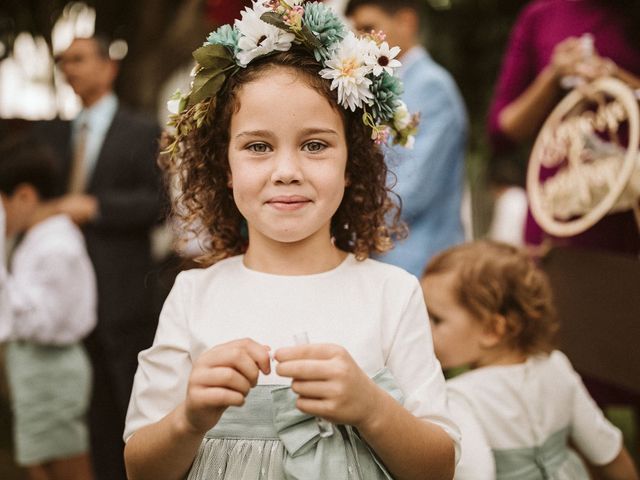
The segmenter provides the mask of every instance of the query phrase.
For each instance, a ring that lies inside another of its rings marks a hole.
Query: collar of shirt
[[[87,137],[85,143],[85,149],[84,156],[88,174],[92,173],[96,163],[106,135],[118,108],[118,100],[114,93],[109,93],[102,98],[96,103],[90,107],[82,110],[79,114],[72,122],[72,134],[74,143],[81,125],[85,123],[87,130]]]

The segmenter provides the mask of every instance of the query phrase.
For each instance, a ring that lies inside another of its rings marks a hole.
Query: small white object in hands
[[[332,436],[334,432],[332,423],[320,417],[316,417],[316,421],[319,429],[321,438],[326,438]],[[293,337],[295,344],[298,345],[308,344],[310,343],[308,335],[306,331],[295,334]]]

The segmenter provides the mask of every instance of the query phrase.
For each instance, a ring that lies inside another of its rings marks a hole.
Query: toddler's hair
[[[503,339],[506,344],[527,355],[550,351],[553,347],[558,326],[549,283],[546,276],[534,263],[524,251],[513,246],[493,241],[484,240],[464,244],[451,248],[434,257],[425,270],[424,276],[453,272],[456,276],[454,285],[457,301],[481,323],[491,326],[498,314],[506,318],[506,327]]]
[[[331,233],[337,246],[346,251],[353,252],[360,261],[374,252],[381,253],[392,248],[392,239],[399,238],[406,233],[399,216],[399,198],[395,204],[391,199],[392,194],[387,184],[388,171],[380,148],[371,139],[371,130],[362,122],[362,109],[351,112],[338,105],[336,90],[330,91],[330,82],[320,77],[318,73],[322,67],[309,52],[298,47],[292,47],[289,51],[259,58],[228,79],[210,107],[215,109],[212,124],[191,128],[177,155],[160,155],[160,164],[165,171],[168,182],[177,182],[179,194],[173,202],[173,213],[199,239],[206,233],[205,254],[198,260],[208,266],[224,258],[243,253],[247,245],[244,221],[234,202],[232,191],[228,184],[229,172],[228,151],[231,116],[239,109],[240,92],[243,85],[256,80],[278,68],[288,69],[325,98],[343,118],[348,154],[346,173],[348,181],[343,200],[332,219]]]
[[[0,192],[6,195],[11,196],[16,188],[22,184],[29,184],[37,191],[42,200],[50,199],[56,196],[57,172],[54,155],[50,149],[42,145],[33,144],[26,137],[16,136],[6,139],[0,143]]]

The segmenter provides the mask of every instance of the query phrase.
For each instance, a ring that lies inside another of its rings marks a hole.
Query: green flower
[[[216,30],[210,33],[207,39],[207,43],[214,45],[222,45],[230,49],[235,55],[238,51],[238,43],[240,34],[238,30],[230,25],[226,24]]]
[[[395,111],[398,105],[402,91],[402,86],[398,78],[390,75],[384,71],[380,76],[371,78],[371,82],[370,90],[374,96],[371,107],[371,112],[377,123],[383,123],[393,119]]]
[[[323,46],[314,49],[314,55],[317,61],[327,60],[334,45],[344,39],[346,32],[344,24],[329,7],[321,3],[315,2],[304,4],[304,24],[314,35],[320,42]]]

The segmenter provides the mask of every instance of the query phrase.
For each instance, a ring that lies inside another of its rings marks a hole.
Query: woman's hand
[[[230,406],[240,406],[244,404],[244,400],[250,389],[256,385],[260,371],[266,374],[270,374],[270,367],[269,348],[250,339],[243,339],[229,342],[212,348],[201,355],[194,364],[189,380],[186,401],[182,410],[186,427],[194,433],[203,434],[216,425],[226,408]]]
[[[275,354],[275,358],[279,363],[275,371],[281,376],[293,378],[292,390],[299,395],[296,405],[298,409],[308,414],[321,417],[338,424],[348,424],[360,429],[376,416],[380,390],[373,381],[367,376],[343,347],[331,344],[309,344],[278,349]]]
[[[568,76],[576,76],[589,81],[602,77],[615,75],[617,70],[616,64],[610,59],[600,56],[593,46],[587,46],[583,38],[569,37],[555,46],[551,60],[551,65],[558,79]]]
[[[569,37],[556,45],[553,51],[550,64],[558,80],[564,77],[578,75],[578,66],[588,58],[590,52],[585,52],[584,44],[580,38],[576,37]]]
[[[610,59],[595,54],[587,60],[578,64],[576,67],[576,74],[590,81],[603,77],[616,76],[617,72],[617,65]]]

